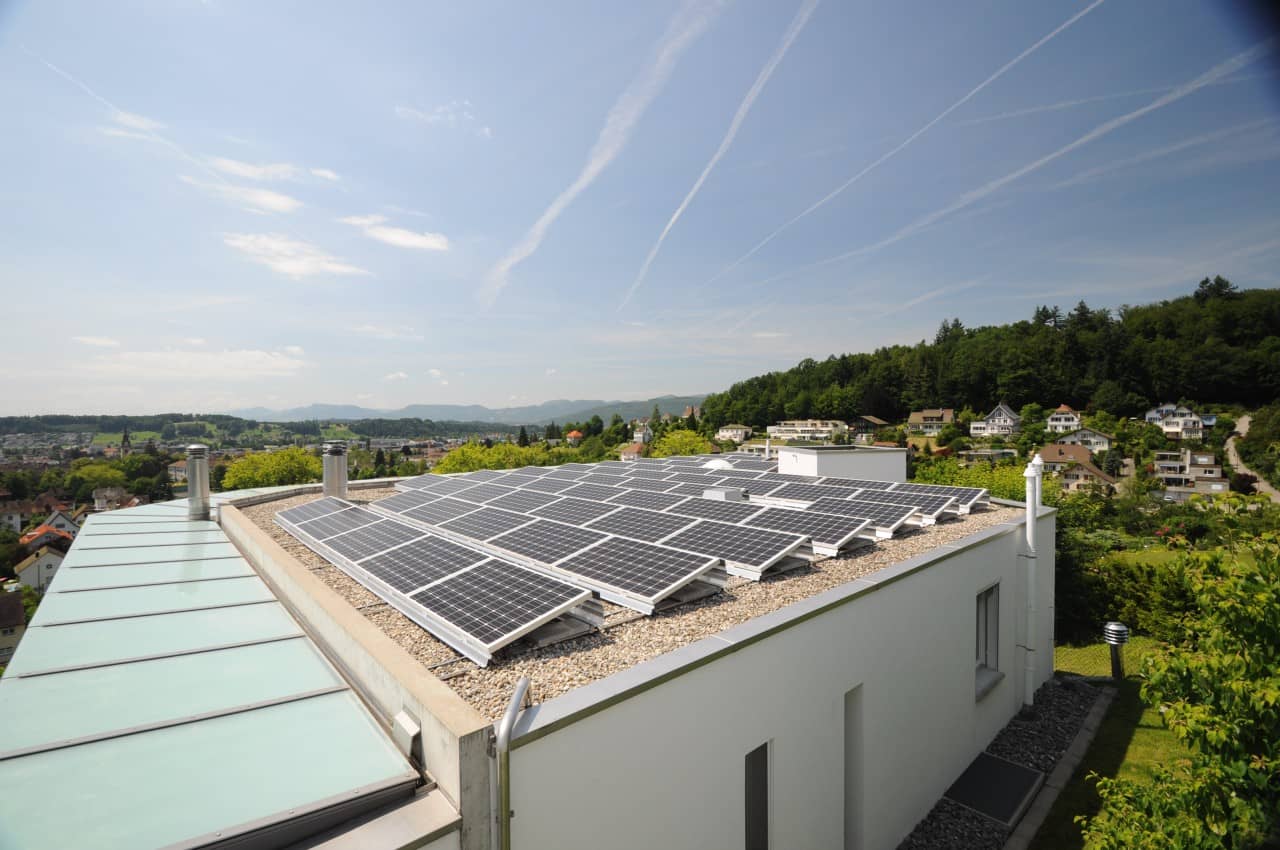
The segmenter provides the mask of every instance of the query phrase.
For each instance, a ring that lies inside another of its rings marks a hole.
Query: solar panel
[[[855,497],[860,500],[881,503],[914,506],[920,509],[924,514],[935,515],[950,507],[955,506],[955,497],[947,495],[933,495],[911,492],[883,491],[863,491]]]
[[[591,484],[578,484],[577,486],[562,492],[562,495],[596,501],[603,501],[619,493],[620,488]]]
[[[622,476],[601,474],[590,474],[579,480],[583,483],[610,486],[618,486],[624,479]]]
[[[620,466],[607,466],[603,464],[596,464],[592,471],[592,475],[601,475],[614,478],[621,477],[629,474],[628,470],[624,467]]]
[[[353,562],[425,536],[424,532],[410,526],[390,520],[383,520],[325,540],[323,545]]]
[[[892,482],[862,479],[856,479],[832,477],[824,477],[821,483],[835,486],[854,487],[861,489],[878,490],[887,490],[895,485]]]
[[[734,479],[726,479],[722,482],[722,486],[731,486],[735,488],[746,490],[751,496],[761,496],[768,495],[786,484],[764,478],[752,480],[736,478]]]
[[[576,482],[579,481],[589,473],[581,470],[565,469],[558,468],[553,472],[543,478],[563,481],[567,480]]]
[[[440,524],[440,528],[480,540],[487,540],[533,520],[529,515],[488,507],[484,507],[471,513]]]
[[[520,483],[520,489],[527,490],[550,493],[558,493],[571,487],[575,486],[576,482],[572,480],[556,479],[548,476],[526,483]]]
[[[556,468],[559,470],[584,471],[589,472],[594,468],[594,464],[590,464],[578,462],[570,462],[561,465]]]
[[[761,471],[753,471],[734,468],[732,469],[721,469],[715,470],[716,474],[726,478],[741,479],[757,479],[761,477]]]
[[[508,551],[525,556],[546,564],[551,564],[606,538],[606,534],[539,518],[531,524],[516,529],[493,539],[491,543]]]
[[[917,493],[927,495],[952,496],[962,505],[968,505],[987,496],[987,490],[982,488],[960,487],[945,485],[920,484],[912,483],[902,483],[896,485],[891,492],[900,493]]]
[[[638,468],[632,470],[627,473],[629,477],[636,478],[646,478],[656,480],[665,479],[671,472],[665,469]]]
[[[419,591],[410,598],[484,647],[495,647],[509,642],[585,599],[589,593],[564,582],[518,566],[491,559]]]
[[[606,514],[616,509],[617,505],[592,501],[584,499],[566,498],[529,511],[533,515],[543,518],[560,521],[574,525],[581,525]]]
[[[435,476],[439,480],[424,486],[432,492],[445,495],[450,495],[475,485],[474,482],[470,482],[463,478]]]
[[[678,496],[667,493],[649,492],[641,490],[625,490],[620,494],[612,496],[608,501],[613,504],[640,507],[655,510],[661,510],[683,501],[684,496]]]
[[[427,474],[410,478],[396,482],[396,487],[403,489],[422,489],[427,487],[437,481],[442,480],[437,476]]]
[[[665,480],[687,483],[708,485],[717,481],[724,480],[724,476],[716,474],[712,474],[708,471],[700,472],[680,472],[672,474]]]
[[[522,474],[541,477],[552,471],[555,467],[549,467],[526,465],[512,471]]]
[[[777,481],[780,483],[792,483],[815,484],[823,481],[822,477],[770,472],[762,476],[763,480]]]
[[[705,519],[712,519],[730,523],[739,523],[763,509],[761,505],[705,499],[706,498],[690,498],[665,510],[670,513]]]
[[[824,485],[792,483],[784,485],[768,494],[770,498],[776,498],[800,501],[814,501],[821,498],[846,498],[859,492],[857,488],[841,487],[831,487]]]
[[[827,498],[815,501],[809,508],[814,511],[854,517],[870,520],[878,527],[893,527],[903,522],[916,512],[915,508],[836,498]]]
[[[779,508],[769,508],[745,521],[746,525],[773,530],[801,534],[811,538],[815,544],[837,547],[845,543],[869,525],[869,520],[815,512],[811,510],[794,510]]]
[[[650,542],[656,542],[691,524],[695,520],[690,517],[631,507],[623,507],[605,516],[587,523],[585,527],[608,533]]]
[[[414,490],[400,493],[371,503],[379,508],[398,513],[435,500],[440,497],[424,490]]]
[[[487,469],[468,473],[461,477],[465,480],[475,483],[491,481],[491,480],[502,477],[505,473],[504,471]]]
[[[295,524],[313,519],[345,509],[350,506],[345,502],[332,498],[326,497],[291,508],[277,512],[276,517]]]
[[[714,483],[717,479],[708,479],[707,483],[703,484],[687,483],[678,484],[665,493],[683,496],[702,497],[707,488],[713,486],[718,486]]]
[[[671,591],[687,583],[715,565],[715,559],[642,542],[613,537],[601,544],[576,554],[559,564],[559,569],[581,576],[593,582],[607,585],[648,600],[656,601]]]
[[[451,498],[444,498],[402,512],[401,516],[414,519],[429,524],[439,524],[463,515],[478,509],[478,505]]]
[[[382,518],[377,514],[360,508],[350,507],[350,508],[297,524],[298,529],[317,540],[321,540],[370,524]]]
[[[490,502],[488,506],[526,513],[555,501],[560,497],[553,494],[524,490],[518,490]]]
[[[459,499],[482,504],[512,493],[514,489],[491,483],[482,483],[470,488],[458,491],[453,495]]]
[[[359,563],[360,568],[399,592],[408,593],[486,559],[485,555],[446,540],[429,536],[411,545],[401,547],[369,557]]]
[[[655,492],[665,492],[678,485],[678,482],[643,478],[627,478],[621,480],[620,485],[628,489]]]
[[[763,570],[804,543],[804,538],[797,535],[723,523],[709,520],[699,520],[695,525],[663,541],[666,546],[709,555],[742,565]]]
[[[732,461],[735,469],[740,469],[758,471],[771,471],[776,470],[777,466],[776,462],[772,461],[753,460],[736,460]]]

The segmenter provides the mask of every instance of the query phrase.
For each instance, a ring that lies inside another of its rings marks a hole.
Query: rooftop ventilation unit
[[[718,487],[707,487],[703,492],[702,497],[706,499],[733,502],[743,502],[747,501],[747,492],[745,489],[733,487]]]
[[[345,441],[330,441],[325,443],[323,450],[323,478],[322,491],[324,496],[345,499],[347,495],[347,449]]]
[[[206,445],[194,444],[187,446],[188,518],[192,520],[208,520],[210,516],[210,493],[208,459],[208,449]]]

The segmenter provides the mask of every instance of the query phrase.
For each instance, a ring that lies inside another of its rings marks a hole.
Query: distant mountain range
[[[332,421],[344,420],[418,418],[436,421],[483,422],[514,425],[543,425],[553,421],[561,423],[586,421],[596,414],[607,422],[615,412],[628,419],[650,415],[656,404],[662,413],[681,415],[686,407],[701,405],[705,395],[685,396],[668,395],[641,401],[553,400],[537,405],[494,409],[479,405],[411,405],[395,410],[365,408],[353,405],[329,404],[314,404],[303,407],[279,410],[258,407],[228,411],[229,415],[251,420],[273,422],[291,422],[315,420]]]

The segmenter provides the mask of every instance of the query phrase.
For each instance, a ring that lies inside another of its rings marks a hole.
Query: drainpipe
[[[210,493],[207,445],[193,444],[187,447],[188,519],[193,520],[208,520],[210,516]]]
[[[1036,614],[1036,583],[1037,561],[1036,538],[1041,472],[1033,460],[1024,470],[1026,507],[1027,581],[1025,658],[1024,677],[1024,707],[1033,707],[1036,688],[1036,661],[1035,648],[1037,641]]]
[[[491,846],[496,850],[511,850],[510,824],[511,804],[509,749],[512,731],[519,715],[530,683],[529,676],[523,676],[519,680],[505,713],[498,725],[495,743],[495,753],[497,781],[491,785],[491,802],[496,821]]]
[[[1043,491],[1044,461],[1040,453],[1037,452],[1032,459],[1031,463],[1035,470],[1036,474],[1036,505],[1043,505]]]

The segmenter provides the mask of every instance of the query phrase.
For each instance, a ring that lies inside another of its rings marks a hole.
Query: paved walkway
[[[1226,441],[1225,446],[1228,460],[1237,472],[1252,475],[1258,479],[1255,489],[1258,493],[1268,495],[1273,502],[1280,502],[1280,493],[1260,476],[1243,464],[1236,450],[1235,443],[1236,437],[1232,436]],[[1241,436],[1247,435],[1252,418],[1248,415],[1243,415],[1236,422],[1236,432]]]

